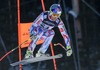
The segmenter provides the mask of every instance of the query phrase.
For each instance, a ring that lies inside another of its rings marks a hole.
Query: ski
[[[31,63],[35,63],[36,62],[48,60],[53,59],[61,58],[63,55],[62,54],[58,54],[54,56],[44,56],[31,58],[22,60],[23,61],[20,61],[10,64],[12,66],[16,66],[22,64],[20,65],[25,65]]]

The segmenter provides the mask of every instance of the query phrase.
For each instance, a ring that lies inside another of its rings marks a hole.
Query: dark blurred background
[[[70,57],[66,57],[65,51],[60,46],[54,47],[55,54],[61,53],[65,56],[63,58],[55,60],[57,61],[57,66],[58,70],[100,70],[100,32],[99,33],[100,27],[100,4],[99,6],[100,0],[44,0],[45,4],[46,10],[49,10],[49,7],[54,3],[58,3],[59,1],[63,11],[61,18],[63,21],[66,27],[68,33],[71,39],[72,49],[73,47],[73,55]],[[17,46],[18,46],[18,32],[17,23],[18,25],[17,16],[17,0],[4,0],[0,2],[0,58],[6,53]],[[41,0],[20,0],[21,5],[21,22],[31,22],[43,11],[42,9]],[[14,62],[18,61],[18,50],[15,50],[15,51],[1,61],[0,62],[0,70],[19,70],[18,67],[19,66],[13,67],[11,67],[10,64]],[[52,59],[48,61],[39,62],[23,66],[23,70],[54,70]],[[58,43],[59,42],[65,45],[63,40],[58,30],[58,28],[54,28],[56,34],[52,42],[54,43]],[[24,55],[27,48],[25,48],[21,50],[23,51],[22,56]],[[48,52],[49,53],[51,53],[49,47]]]

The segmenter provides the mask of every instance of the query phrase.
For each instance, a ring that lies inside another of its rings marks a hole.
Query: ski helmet
[[[50,15],[56,16],[57,18],[60,17],[60,16],[62,12],[62,10],[60,4],[53,4],[52,6],[51,4],[50,11]]]

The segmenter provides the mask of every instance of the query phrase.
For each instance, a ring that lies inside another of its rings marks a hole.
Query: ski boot
[[[35,57],[33,55],[33,51],[29,50],[28,49],[25,55],[25,59],[31,58]]]
[[[37,52],[39,53],[36,53],[36,57],[46,56],[46,57],[50,56],[50,54],[46,54],[41,52]]]

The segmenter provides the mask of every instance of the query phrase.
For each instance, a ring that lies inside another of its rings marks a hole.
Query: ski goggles
[[[52,16],[57,17],[61,16],[59,15],[61,14],[52,14]]]

